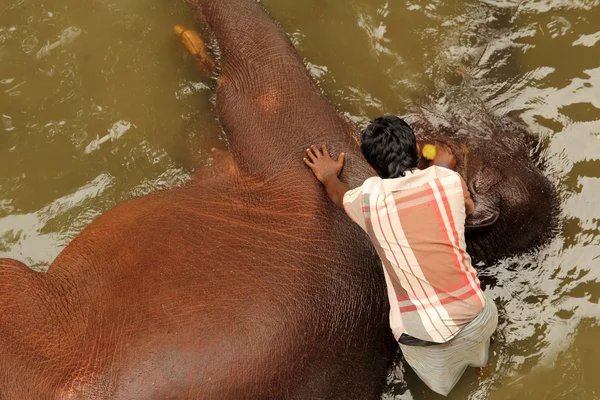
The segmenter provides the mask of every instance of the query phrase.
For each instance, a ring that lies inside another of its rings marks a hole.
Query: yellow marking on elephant
[[[435,145],[429,144],[425,144],[422,149],[422,154],[425,159],[432,161],[436,158],[437,153],[437,149]]]

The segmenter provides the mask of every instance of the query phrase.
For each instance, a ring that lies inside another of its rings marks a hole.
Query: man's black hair
[[[386,179],[391,179],[405,176],[405,171],[416,168],[418,163],[418,154],[416,142],[416,138],[410,126],[403,120],[397,116],[387,115],[376,119],[371,122],[362,133],[362,139],[361,148],[363,155],[367,161],[380,177]]]

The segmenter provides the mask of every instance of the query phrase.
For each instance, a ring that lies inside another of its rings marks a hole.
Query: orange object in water
[[[201,36],[195,31],[184,26],[176,25],[173,29],[174,32],[191,55],[195,56],[198,60],[201,68],[210,75],[212,74],[215,68],[215,64],[212,58],[208,54],[207,48],[205,43]]]

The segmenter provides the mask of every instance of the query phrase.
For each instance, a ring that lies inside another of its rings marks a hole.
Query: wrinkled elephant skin
[[[45,274],[36,273],[21,263],[0,259],[0,399],[294,399],[323,398],[366,399],[379,397],[395,351],[387,321],[387,304],[384,279],[376,256],[362,232],[327,201],[320,186],[302,162],[303,150],[312,143],[328,142],[336,153],[343,148],[350,155],[345,177],[355,185],[370,175],[352,135],[357,129],[329,105],[311,80],[292,44],[254,0],[205,1],[197,3],[220,45],[221,66],[217,97],[217,111],[230,144],[231,160],[222,160],[184,187],[139,198],[116,207],[92,223],[65,248]]]
[[[216,109],[230,145],[231,156],[224,156],[183,187],[138,198],[118,206],[92,223],[66,247],[43,275],[14,260],[0,259],[0,399],[378,399],[396,350],[387,320],[388,307],[383,275],[376,255],[364,234],[327,200],[321,187],[302,162],[303,151],[313,143],[328,143],[333,153],[345,150],[348,159],[342,178],[355,187],[370,175],[368,165],[363,161],[355,137],[357,128],[333,109],[310,78],[292,44],[255,0],[197,0],[193,7],[211,29],[220,46],[220,64]]]
[[[466,221],[467,232],[466,236],[469,253],[477,260],[489,263],[503,257],[532,249],[544,243],[555,233],[560,212],[560,203],[555,187],[543,174],[539,166],[541,157],[532,157],[538,143],[523,126],[507,118],[499,118],[483,108],[473,108],[472,104],[455,104],[450,109],[477,116],[468,120],[446,113],[433,115],[424,111],[413,116],[413,125],[422,145],[428,143],[442,144],[450,147],[457,159],[457,169],[466,180],[475,204],[475,211]]]

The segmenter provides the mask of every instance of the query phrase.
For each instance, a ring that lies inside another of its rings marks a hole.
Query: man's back
[[[465,194],[460,176],[451,170],[438,167],[431,167],[425,170],[406,171],[406,176],[394,179],[369,178],[361,187],[347,192],[344,197],[344,206],[349,216],[367,232],[379,254],[384,266],[390,302],[390,324],[396,338],[405,333],[422,340],[433,342],[447,342],[478,315],[482,309],[485,301],[476,272],[467,253],[464,237],[465,213]]]
[[[466,215],[474,212],[475,206],[464,181],[453,169],[457,161],[449,149],[437,145],[427,170],[418,170],[420,149],[413,131],[407,123],[396,116],[388,115],[372,120],[361,134],[361,152],[378,177],[369,179],[360,187],[353,190],[339,179],[344,163],[344,153],[340,154],[336,160],[332,159],[325,144],[319,150],[315,145],[308,149],[304,161],[323,185],[328,196],[333,203],[346,210],[347,214],[368,233],[382,261],[390,305],[390,325],[406,361],[423,381],[435,392],[447,396],[468,366],[482,367],[486,365],[489,353],[490,338],[497,326],[497,310],[493,300],[483,294],[465,245],[464,232]]]

